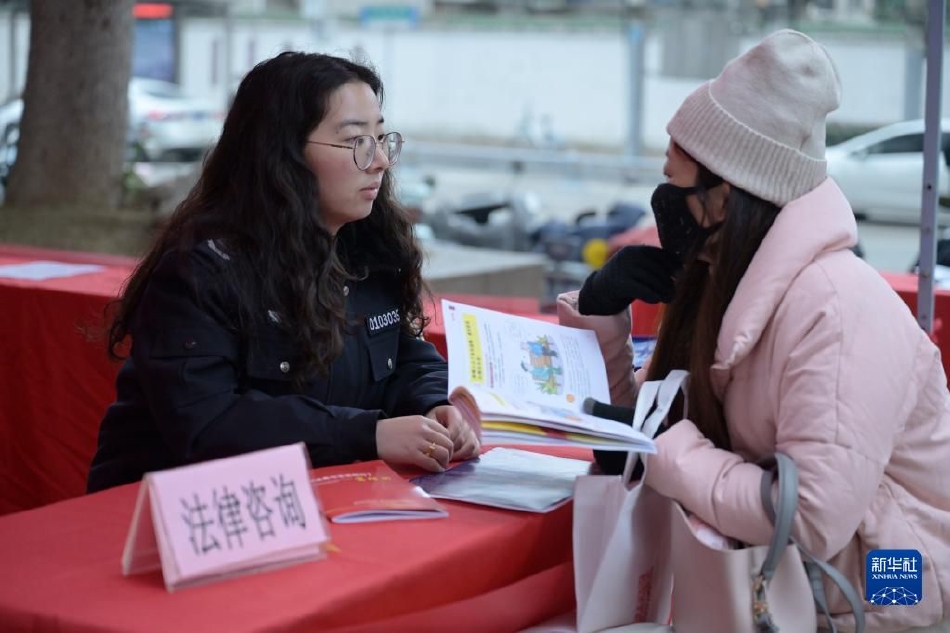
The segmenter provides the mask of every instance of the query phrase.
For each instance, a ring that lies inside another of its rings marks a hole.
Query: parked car
[[[836,181],[850,202],[856,216],[920,223],[923,168],[924,121],[920,119],[892,124],[855,137],[827,149],[828,172]],[[948,192],[948,159],[950,155],[950,119],[943,119],[942,124],[943,136],[938,168],[938,193],[946,203]],[[944,220],[950,219],[948,207],[937,207]]]
[[[19,135],[19,121],[22,110],[22,101],[17,99],[0,106],[0,184],[5,189],[10,170],[16,158]]]
[[[176,84],[158,80],[137,77],[130,80],[128,93],[129,103],[128,139],[129,161],[193,162],[200,160],[209,147],[215,143],[220,133],[225,112],[209,100],[187,96]],[[23,107],[22,99],[15,99],[0,107],[0,176],[5,177],[16,158],[16,149],[19,138],[19,125]]]
[[[177,84],[152,79],[133,78],[129,85],[130,125],[139,151],[138,160],[182,162],[191,162],[200,160],[209,147],[213,145],[220,134],[225,114],[224,110],[209,100],[190,96],[183,92]]]

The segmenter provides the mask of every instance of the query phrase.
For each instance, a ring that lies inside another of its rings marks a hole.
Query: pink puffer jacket
[[[690,420],[682,420],[657,439],[658,454],[649,458],[647,484],[677,501],[724,534],[752,544],[766,544],[772,529],[759,500],[760,469],[754,462],[778,450],[794,458],[800,471],[800,501],[794,531],[804,547],[842,570],[863,595],[865,556],[872,549],[918,549],[924,560],[922,602],[915,607],[880,607],[866,604],[868,631],[888,631],[928,625],[950,616],[950,395],[937,348],[918,326],[910,311],[880,275],[848,250],[856,241],[856,226],[850,206],[835,183],[831,179],[783,208],[744,276],[723,319],[711,376],[726,415],[734,453],[714,448]],[[608,366],[613,398],[625,405],[633,400],[635,387],[627,359],[618,353],[629,339],[629,315],[589,317],[579,315],[565,296],[559,305],[563,323],[597,330]],[[833,614],[846,614],[847,604],[836,590],[828,589]],[[851,615],[835,616],[840,631],[854,629]]]

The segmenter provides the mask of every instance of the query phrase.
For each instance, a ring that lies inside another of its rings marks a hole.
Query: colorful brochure
[[[608,404],[610,398],[605,366],[594,332],[443,300],[442,305],[449,365],[449,400],[480,433],[483,444],[528,444],[582,447],[603,450],[655,453],[656,449],[652,440],[629,425],[589,415],[582,411],[582,404],[588,396]]]

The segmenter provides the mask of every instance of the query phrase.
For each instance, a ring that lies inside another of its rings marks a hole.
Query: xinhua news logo
[[[866,559],[866,600],[872,604],[884,606],[915,606],[922,600],[922,579],[923,563],[921,554],[918,550],[903,549],[901,550],[873,550],[868,553]]]

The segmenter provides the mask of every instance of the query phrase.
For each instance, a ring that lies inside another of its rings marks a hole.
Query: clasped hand
[[[455,407],[450,405],[442,405],[433,408],[424,416],[405,416],[380,420],[376,429],[377,454],[384,461],[401,464],[412,464],[433,472],[443,472],[450,461],[469,459],[477,456],[480,451],[480,444],[474,432]]]

